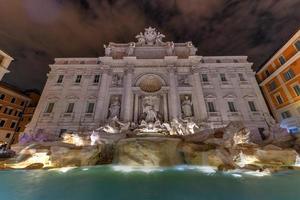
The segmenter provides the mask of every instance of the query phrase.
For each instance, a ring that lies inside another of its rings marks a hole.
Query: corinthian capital
[[[134,66],[132,65],[127,65],[125,69],[124,70],[124,71],[126,74],[131,73],[135,72],[134,71]]]
[[[173,65],[168,65],[167,67],[167,71],[170,73],[176,73],[177,71],[177,67],[176,66],[172,64]]]

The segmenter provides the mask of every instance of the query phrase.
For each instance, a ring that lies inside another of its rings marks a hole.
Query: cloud
[[[103,55],[103,44],[110,41],[119,42],[133,41],[135,34],[143,30],[145,26],[151,25],[156,27],[167,36],[166,40],[172,40],[179,42],[192,40],[199,50],[198,55],[249,55],[251,61],[255,62],[255,69],[259,66],[299,28],[300,14],[299,10],[300,2],[292,0],[279,1],[275,0],[245,0],[241,1],[235,0],[135,0],[128,1],[122,0],[24,0],[8,0],[0,5],[0,39],[0,48],[15,58],[10,67],[11,73],[5,76],[5,80],[23,88],[42,88],[46,79],[46,74],[49,70],[48,66],[55,57],[93,57]]]

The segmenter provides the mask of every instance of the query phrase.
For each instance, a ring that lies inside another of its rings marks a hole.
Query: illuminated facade
[[[257,73],[257,78],[267,101],[272,112],[276,120],[281,123],[282,127],[289,129],[291,133],[300,132],[300,29],[297,33],[292,36],[290,40],[271,57],[267,62]]]
[[[102,125],[112,118],[117,117],[122,121],[138,124],[143,120],[150,122],[157,120],[164,122],[168,122],[175,118],[190,119],[198,123],[208,123],[214,128],[223,126],[232,121],[243,121],[246,126],[251,129],[253,134],[260,135],[268,127],[265,119],[269,112],[255,78],[255,72],[251,69],[252,63],[247,61],[247,56],[199,56],[195,54],[197,50],[191,42],[179,43],[161,41],[165,36],[151,27],[136,36],[138,42],[122,43],[109,43],[105,48],[105,56],[96,58],[56,58],[55,63],[50,65],[50,72],[40,100],[31,122],[24,131],[29,133],[44,132],[60,135],[63,131],[87,131],[92,130]]]
[[[0,143],[8,143],[12,141],[12,139],[16,138],[17,134],[21,129],[19,125],[20,120],[22,117],[25,109],[30,102],[30,98],[25,95],[20,91],[10,86],[3,83],[0,83]]]

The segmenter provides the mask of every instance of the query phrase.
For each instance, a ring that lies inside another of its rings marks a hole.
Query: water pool
[[[227,173],[217,172],[209,168],[180,166],[169,168],[133,170],[132,168],[112,165],[82,168],[67,169],[59,171],[55,170],[11,171],[0,171],[0,200],[88,200],[92,199],[115,200],[212,200],[218,199],[239,200],[295,200],[300,199],[300,172],[296,171],[291,171],[279,173],[271,176],[260,176],[261,174],[252,175],[238,172]]]

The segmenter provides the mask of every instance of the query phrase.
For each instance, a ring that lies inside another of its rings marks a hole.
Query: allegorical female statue
[[[184,99],[181,104],[183,115],[184,119],[186,117],[192,117],[193,113],[192,112],[192,103],[190,99],[189,100],[189,96],[184,96]]]
[[[110,119],[115,117],[119,118],[120,110],[120,101],[118,96],[117,96],[115,97],[114,97],[110,105],[109,110],[109,117]]]

